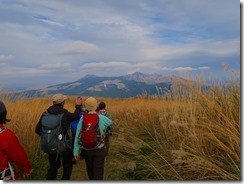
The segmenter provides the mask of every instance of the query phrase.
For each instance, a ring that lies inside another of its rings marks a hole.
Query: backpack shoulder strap
[[[56,115],[51,113],[46,110],[47,111],[43,112],[43,115]],[[63,113],[59,113],[61,114],[57,114],[58,117],[59,116],[63,116],[65,114]]]
[[[44,113],[43,111],[43,115],[46,115],[51,114],[46,110]]]
[[[4,132],[4,131],[8,129],[4,128],[0,128],[0,133]]]

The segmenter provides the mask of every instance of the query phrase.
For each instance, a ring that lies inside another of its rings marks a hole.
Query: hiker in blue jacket
[[[90,180],[101,180],[103,179],[104,169],[104,164],[106,153],[105,142],[106,128],[112,125],[112,121],[110,119],[103,115],[97,114],[96,110],[97,106],[97,101],[94,97],[90,97],[86,99],[84,104],[85,108],[88,112],[83,115],[78,124],[75,137],[73,154],[75,159],[78,160],[79,154],[80,149],[82,148],[84,153],[84,157],[86,164],[86,168],[88,176]],[[95,119],[97,116],[98,127],[95,132],[98,132],[99,136],[96,135],[98,139],[98,136],[101,140],[97,143],[97,141],[94,147],[88,147],[88,143],[95,139],[86,140],[91,136],[84,137],[86,136],[90,129],[93,130],[92,127],[96,127],[95,126],[93,122],[95,116]],[[86,127],[84,126],[89,125]]]
[[[79,119],[76,120],[70,123],[70,127],[72,136],[72,147],[74,147],[74,143],[76,132],[77,126],[80,119],[83,115],[85,111],[84,111],[82,103],[82,97],[77,97],[77,101],[78,100],[80,105],[79,106],[80,108]],[[76,164],[76,161],[73,157],[72,163],[75,164]],[[80,156],[81,160],[83,158],[82,153]]]

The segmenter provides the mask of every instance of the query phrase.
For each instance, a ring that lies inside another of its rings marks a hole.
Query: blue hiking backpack
[[[83,113],[80,113],[79,115],[79,119],[75,121],[71,122],[70,126],[72,134],[75,135],[76,134],[76,130],[80,119],[83,115]]]

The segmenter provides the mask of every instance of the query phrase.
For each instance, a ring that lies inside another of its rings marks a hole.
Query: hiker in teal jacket
[[[110,119],[103,115],[98,115],[99,119],[99,128],[101,136],[101,140],[99,144],[96,146],[92,148],[85,148],[82,144],[81,140],[80,139],[80,133],[82,129],[83,121],[85,114],[84,115],[80,120],[77,127],[75,139],[74,144],[74,149],[73,151],[74,157],[77,161],[80,154],[79,153],[80,149],[83,149],[83,154],[86,164],[87,173],[90,180],[101,180],[103,179],[104,167],[104,162],[106,154],[105,141],[106,129],[110,126],[112,125],[112,121]],[[97,114],[95,110],[96,110],[97,106],[97,101],[94,97],[90,97],[85,101],[84,105],[86,110],[88,114]]]
[[[106,111],[106,104],[104,102],[100,102],[99,105],[96,110],[97,113],[105,116],[110,119],[111,119],[111,118],[110,114]],[[112,134],[112,126],[109,126],[106,130],[105,142],[106,152],[106,156],[108,155],[109,151],[109,139]]]

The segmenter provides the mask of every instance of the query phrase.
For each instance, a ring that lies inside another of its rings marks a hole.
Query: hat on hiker
[[[52,100],[53,100],[53,104],[59,104],[63,102],[63,101],[67,99],[67,96],[66,96],[62,94],[58,93],[58,94],[53,95]]]
[[[4,112],[6,109],[6,108],[3,102],[1,100],[0,103],[0,113]]]
[[[97,107],[97,100],[95,98],[91,97],[90,97],[86,99],[84,103],[85,109],[89,110],[90,111],[95,111]]]

